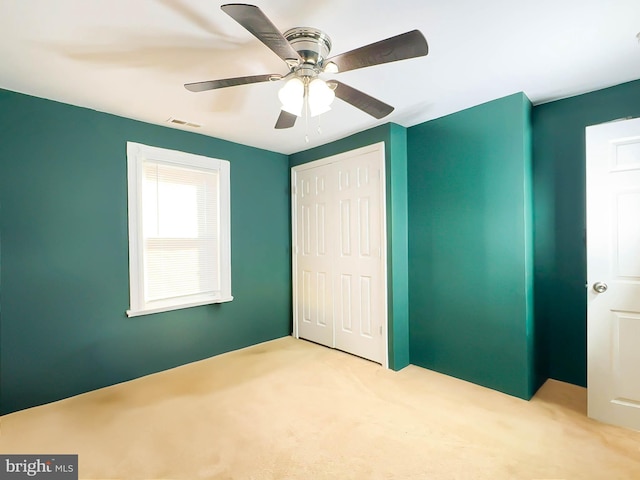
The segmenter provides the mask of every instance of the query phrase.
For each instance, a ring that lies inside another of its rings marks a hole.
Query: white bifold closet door
[[[374,145],[292,168],[292,191],[294,306],[294,334],[298,337],[345,351],[387,366],[387,338],[386,265],[384,170],[384,144]]]

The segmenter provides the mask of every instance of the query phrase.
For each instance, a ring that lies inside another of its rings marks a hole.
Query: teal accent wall
[[[386,124],[319,147],[301,152],[290,156],[291,167],[380,142],[385,142],[387,209],[387,259],[388,275],[389,367],[395,370],[400,370],[409,364],[408,263],[407,162],[407,140],[405,128],[395,124]]]
[[[0,246],[1,252],[0,403],[3,414],[52,401],[290,334],[291,320],[289,157],[175,129],[152,125],[0,89]],[[232,271],[234,302],[131,318],[124,316],[129,304],[128,269],[126,145],[128,141],[225,159],[231,162],[231,209]]]
[[[549,377],[586,387],[587,354],[586,349],[586,254],[585,127],[626,117],[640,117],[640,79],[606,89],[537,106],[533,110],[534,140],[533,144],[535,203],[535,259],[536,323],[543,331],[548,356],[546,360]]]
[[[532,396],[540,382],[535,373],[535,338],[533,308],[533,253],[531,171],[531,106],[527,98],[519,93],[412,127],[408,129],[408,156],[410,328],[411,363],[431,369],[526,399]]]

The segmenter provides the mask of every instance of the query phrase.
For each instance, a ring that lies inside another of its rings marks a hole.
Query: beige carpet
[[[65,400],[1,417],[0,453],[78,453],[81,479],[456,479],[595,479],[640,479],[640,434],[586,419],[586,390],[551,380],[545,384],[531,403],[413,366],[396,373],[358,358],[288,337]]]

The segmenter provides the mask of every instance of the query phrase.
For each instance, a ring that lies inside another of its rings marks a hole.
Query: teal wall
[[[457,377],[527,399],[533,395],[540,381],[535,375],[533,305],[533,255],[531,171],[531,106],[524,94],[516,94],[415,126],[408,129],[408,165],[409,225],[410,341],[411,363]]]
[[[387,207],[387,239],[389,346],[389,367],[395,370],[400,370],[409,364],[408,259],[407,188],[407,140],[405,128],[395,124],[387,124],[359,133],[326,145],[295,154],[290,157],[291,167],[380,142],[385,142]]]
[[[625,117],[640,117],[640,80],[632,82],[574,97],[537,106],[533,110],[534,144],[535,232],[535,299],[536,323],[544,332],[544,342],[548,351],[548,375],[552,378],[586,387],[586,255],[585,232],[586,225],[585,200],[585,127]]]
[[[0,90],[0,245],[1,253],[0,402],[2,414],[55,400],[289,334],[291,327],[289,157],[200,135],[152,125],[11,92]],[[234,302],[131,318],[124,316],[129,304],[128,267],[126,145],[130,141],[230,160],[231,166],[232,275]]]

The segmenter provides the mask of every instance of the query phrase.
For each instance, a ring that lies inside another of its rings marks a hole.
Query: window
[[[128,170],[129,252],[130,274],[130,309],[126,311],[129,317],[232,300],[230,265],[230,185],[229,162],[221,160],[128,142],[127,147]]]

